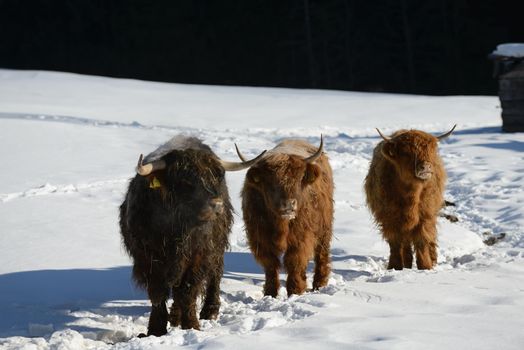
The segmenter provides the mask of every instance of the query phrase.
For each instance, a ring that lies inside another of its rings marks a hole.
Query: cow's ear
[[[386,141],[388,142],[384,142],[384,143],[381,150],[383,156],[391,159],[396,157],[397,155],[397,148],[395,143],[390,141]]]
[[[306,170],[303,179],[304,184],[311,184],[315,182],[320,175],[321,171],[320,167],[316,164],[311,163],[307,163],[306,168]]]

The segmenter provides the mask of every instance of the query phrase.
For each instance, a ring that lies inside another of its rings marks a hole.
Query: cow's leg
[[[403,267],[411,269],[413,265],[413,254],[412,245],[411,241],[404,241],[402,244],[402,251]]]
[[[169,318],[169,323],[170,323],[172,327],[177,327],[181,325],[182,310],[181,309],[180,305],[180,301],[177,296],[179,286],[172,288],[173,298],[173,302],[170,309]]]
[[[264,268],[265,274],[264,295],[268,296],[277,297],[280,286],[279,275],[280,268],[281,264],[279,258],[274,251],[257,247],[257,249],[252,249],[255,258],[262,266]]]
[[[168,319],[168,315],[166,303],[167,299],[157,304],[152,306],[151,312],[148,325],[148,331],[147,335],[161,336],[167,334],[167,327],[166,329]]]
[[[432,260],[430,254],[429,244],[425,241],[422,239],[417,239],[414,243],[415,247],[416,257],[417,268],[420,270],[429,269],[431,269],[433,265]]]
[[[266,257],[266,258],[262,264],[264,268],[265,274],[264,295],[268,296],[277,297],[280,286],[279,274],[280,268],[281,263],[278,257],[274,255],[271,255]]]
[[[168,316],[166,304],[169,294],[169,289],[164,280],[163,275],[158,271],[162,271],[164,267],[161,262],[156,261],[153,256],[149,256],[144,253],[134,256],[133,277],[137,283],[145,288],[152,305],[148,326],[148,330],[147,335],[161,336],[167,333],[167,326]],[[140,334],[139,337],[145,336],[144,334]]]
[[[189,280],[184,280],[180,286],[173,288],[173,305],[171,309],[171,319],[173,325],[180,325],[182,329],[190,329],[192,328],[198,330],[200,329],[198,320],[196,314],[196,298],[198,294],[198,289],[200,286],[194,287]]]
[[[169,277],[170,281],[172,281],[171,285],[172,287],[173,302],[170,309],[169,318],[169,322],[172,327],[177,327],[181,325],[181,321],[182,309],[181,311],[179,300],[176,296],[181,285],[182,280],[185,276],[185,272],[187,269],[188,261],[180,259],[172,260],[169,270],[174,272]]]
[[[416,256],[417,269],[422,270],[430,269],[433,267],[433,263],[430,250],[430,243],[426,237],[421,233],[423,232],[418,232],[414,241],[414,245]]]
[[[147,288],[148,294],[152,304],[151,314],[149,320],[147,335],[161,336],[167,334],[167,329],[168,315],[166,303],[169,296],[169,289],[159,277],[152,275],[149,279]]]
[[[295,294],[301,294],[305,291],[306,287],[306,271],[308,259],[308,254],[299,246],[291,245],[293,246],[289,246],[284,256],[284,264],[288,275],[286,283],[286,287],[288,296]]]
[[[330,262],[331,264],[330,255],[330,235],[325,235],[326,237],[318,241],[315,250],[315,270],[313,284],[313,289],[316,290],[327,285],[328,280],[331,269]]]
[[[201,312],[200,313],[200,319],[216,319],[218,315],[220,306],[220,283],[221,277],[223,273],[223,256],[222,256],[217,266],[211,268],[212,272],[209,276],[207,281],[206,292]]]
[[[434,220],[427,220],[421,223],[417,231],[414,236],[414,244],[416,253],[417,263],[417,269],[432,269],[436,263],[437,257],[437,253],[436,249],[437,245],[436,240],[436,219]]]
[[[432,263],[433,268],[437,263],[437,243],[435,242],[430,242],[429,245],[430,256]]]
[[[388,240],[388,241],[390,248],[390,254],[388,266],[388,269],[402,270],[403,269],[402,246],[401,242],[399,240],[393,239]]]
[[[182,329],[194,329],[199,330],[200,328],[198,319],[196,315],[196,300],[202,289],[202,277],[199,271],[199,259],[196,259],[197,263],[185,273],[183,278],[179,286],[173,288],[173,306],[171,312],[171,318],[176,325],[179,322]]]

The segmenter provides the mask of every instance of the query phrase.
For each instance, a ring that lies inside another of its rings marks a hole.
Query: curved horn
[[[163,169],[167,166],[164,160],[158,160],[144,165],[143,162],[143,156],[141,153],[140,155],[136,169],[137,173],[142,176],[146,176],[150,174],[154,171]]]
[[[391,140],[391,138],[386,136],[377,128],[376,129],[377,131],[384,141],[386,141],[386,142]]]
[[[311,163],[318,159],[322,154],[323,152],[323,135],[321,134],[320,140],[320,144],[317,151],[312,155],[310,157],[304,158],[304,161],[307,163]]]
[[[456,128],[457,124],[455,124],[451,130],[446,133],[445,133],[441,135],[437,136],[437,139],[440,141],[446,138],[451,135],[455,128]]]
[[[236,143],[233,145],[235,145],[236,151],[239,158],[244,162],[248,161],[247,160],[247,159],[240,151]]]
[[[243,160],[242,162],[231,162],[218,159],[224,170],[229,171],[236,171],[245,169],[251,166],[260,160],[266,152],[266,150],[263,151],[263,152],[256,157],[252,159],[247,161]],[[243,155],[241,158],[242,159]]]

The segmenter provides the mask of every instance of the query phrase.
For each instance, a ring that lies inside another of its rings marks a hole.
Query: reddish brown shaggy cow
[[[333,212],[333,186],[332,172],[327,156],[322,153],[323,143],[321,137],[321,144],[319,148],[300,140],[285,140],[266,153],[265,157],[247,172],[242,194],[242,207],[248,241],[252,252],[265,271],[266,282],[264,288],[264,294],[276,297],[279,289],[279,271],[281,267],[280,257],[283,253],[283,264],[288,274],[286,286],[288,295],[304,293],[306,286],[306,270],[309,259],[314,256],[315,266],[313,288],[317,289],[327,284],[330,268],[330,245],[332,234]],[[246,159],[239,153],[240,159]]]
[[[390,255],[388,269],[394,269],[411,268],[413,261],[413,246],[416,254],[416,261],[418,269],[432,269],[437,261],[437,237],[436,224],[438,213],[442,206],[446,175],[441,159],[438,154],[438,142],[451,134],[456,126],[441,136],[436,137],[419,130],[399,130],[390,137],[386,137],[377,129],[383,140],[375,148],[369,171],[365,181],[365,190],[367,198],[367,203],[381,230],[384,238],[390,245]]]

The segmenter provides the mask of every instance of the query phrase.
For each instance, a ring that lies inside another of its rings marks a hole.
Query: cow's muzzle
[[[433,171],[431,163],[427,162],[421,162],[417,164],[415,171],[415,176],[419,179],[423,180],[427,180],[431,178]]]
[[[279,211],[280,213],[281,218],[288,220],[292,220],[296,218],[297,205],[298,203],[296,199],[289,199],[287,200],[282,202],[281,206]]]

